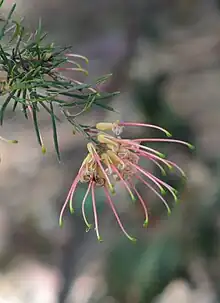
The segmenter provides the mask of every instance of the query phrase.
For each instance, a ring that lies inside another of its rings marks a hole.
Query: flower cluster
[[[88,184],[87,190],[82,202],[82,215],[89,230],[92,226],[88,221],[85,214],[85,201],[91,191],[94,217],[95,230],[97,235],[98,240],[101,240],[98,223],[98,217],[96,208],[95,191],[95,187],[102,187],[105,192],[106,199],[113,212],[122,231],[130,240],[135,241],[135,239],[128,234],[121,221],[114,204],[111,196],[115,191],[115,184],[120,181],[128,192],[132,200],[138,199],[143,209],[145,218],[143,226],[147,226],[148,222],[148,212],[145,201],[137,190],[134,184],[136,180],[140,181],[153,191],[164,204],[169,215],[171,211],[166,200],[162,196],[168,191],[173,196],[175,201],[177,201],[177,193],[175,189],[160,179],[150,172],[145,170],[138,164],[141,157],[151,161],[155,164],[164,172],[164,166],[169,169],[176,168],[184,176],[182,169],[175,163],[169,160],[165,159],[163,154],[156,150],[141,144],[143,142],[162,142],[179,143],[192,148],[190,144],[183,141],[167,138],[155,139],[151,138],[139,139],[122,139],[120,136],[125,126],[142,126],[156,129],[165,133],[166,137],[171,137],[170,133],[164,129],[158,126],[149,124],[122,122],[118,121],[114,123],[98,123],[91,133],[92,137],[96,143],[87,143],[88,153],[82,164],[76,177],[73,182],[60,214],[60,226],[62,223],[63,213],[69,201],[70,211],[73,212],[73,196],[79,182]],[[106,132],[112,131],[111,135]]]

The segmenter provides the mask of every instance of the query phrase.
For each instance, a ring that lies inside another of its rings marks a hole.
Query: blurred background
[[[102,89],[112,92],[120,89],[121,95],[107,102],[121,113],[115,114],[100,110],[81,116],[80,122],[89,121],[93,125],[96,121],[122,119],[128,121],[151,122],[166,128],[178,139],[188,141],[196,146],[195,152],[175,145],[156,146],[184,169],[187,175],[187,181],[184,185],[179,175],[171,174],[163,179],[180,190],[180,202],[177,206],[168,198],[173,211],[169,218],[160,202],[144,187],[138,186],[149,207],[150,224],[147,230],[142,228],[142,214],[138,204],[131,204],[125,192],[119,188],[116,199],[120,214],[128,230],[139,239],[135,246],[124,238],[108,208],[104,207],[103,192],[97,192],[97,200],[100,216],[100,228],[104,242],[99,244],[93,231],[87,233],[79,210],[72,216],[66,213],[63,229],[58,226],[59,212],[75,174],[86,152],[84,139],[77,135],[73,136],[71,126],[66,122],[61,123],[59,130],[62,161],[59,165],[53,148],[52,135],[47,115],[41,114],[41,130],[49,153],[42,155],[34,134],[31,121],[24,121],[23,115],[8,110],[1,136],[19,140],[19,145],[13,146],[1,143],[0,188],[0,302],[17,303],[159,303],[203,303],[220,302],[220,100],[220,0],[214,0],[17,0],[17,15],[25,18],[25,25],[33,31],[41,17],[44,30],[49,31],[49,39],[61,46],[72,45],[73,52],[89,57],[89,77],[85,80],[90,83],[100,76],[113,73],[112,77]],[[124,132],[131,137],[156,135],[138,128]],[[82,185],[77,192],[74,203],[79,208],[85,189]],[[6,0],[1,14],[6,13],[14,1]],[[92,215],[91,203],[88,203],[88,212]]]

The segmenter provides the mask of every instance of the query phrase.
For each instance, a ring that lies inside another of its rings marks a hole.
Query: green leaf
[[[8,59],[6,55],[7,54],[2,47],[0,43],[0,56],[1,56],[3,60],[3,64],[7,65],[9,60]]]
[[[11,100],[15,93],[15,91],[13,91],[13,93],[12,91],[6,99],[1,108],[0,113],[0,122],[1,126],[3,124],[4,114],[7,107],[10,101]]]
[[[96,84],[98,85],[103,83],[107,81],[112,75],[113,74],[106,74],[108,75],[103,75],[105,76],[100,77],[96,80]]]
[[[61,159],[59,148],[57,133],[56,125],[56,121],[54,113],[53,105],[51,101],[50,103],[51,116],[53,131],[53,135],[54,145],[57,155],[59,162]]]
[[[16,4],[14,4],[11,9],[6,20],[4,25],[1,30],[0,35],[0,40],[4,37],[5,31],[8,25],[9,21],[11,18],[13,13],[14,13],[16,6]]]
[[[88,110],[92,105],[95,101],[96,97],[96,95],[92,96],[89,96],[88,100],[85,106],[84,110]]]
[[[12,107],[13,112],[14,112],[17,106],[18,102],[18,101],[15,100],[14,102],[13,109]],[[17,95],[18,99],[20,96],[22,91],[20,90],[18,90]]]
[[[5,0],[1,0],[0,3],[0,9],[2,5],[3,5],[4,1]]]
[[[51,110],[48,108],[46,104],[43,103],[45,102],[40,102],[40,104],[51,116]],[[54,113],[54,117],[58,122],[62,122],[61,121]]]
[[[33,105],[32,105],[33,121],[35,129],[35,130],[37,137],[38,142],[41,147],[43,147],[43,144],[41,136],[40,131],[38,124],[37,115],[37,110],[35,106]]]
[[[66,93],[63,92],[62,95],[70,97],[79,99],[83,100],[87,99],[86,96],[78,94]]]
[[[21,24],[16,21],[13,21],[13,22],[15,25],[15,29],[11,39],[10,38],[10,43],[16,39],[18,37],[19,37],[18,41],[16,45],[16,46],[15,50],[16,48],[15,54],[16,56],[21,40],[24,32],[24,28],[21,25]]]
[[[93,103],[97,106],[101,107],[107,110],[117,113],[120,113],[117,111],[112,107],[105,104],[103,104],[97,101],[93,101]]]
[[[41,40],[40,41],[42,30],[42,24],[41,19],[39,19],[38,28],[36,32],[36,36],[35,40],[37,43],[38,44],[39,44]]]
[[[101,95],[97,95],[97,100],[101,100],[111,98],[120,94],[120,92],[114,92],[112,93],[102,93]]]
[[[25,90],[27,89],[23,90],[23,99],[24,101],[22,105],[22,108],[26,119],[28,119],[27,109],[26,100],[27,90]]]

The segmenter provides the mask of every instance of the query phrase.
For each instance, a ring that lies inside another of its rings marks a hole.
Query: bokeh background
[[[74,51],[90,58],[88,83],[105,74],[114,73],[103,89],[110,92],[120,90],[121,95],[107,102],[121,113],[115,114],[100,110],[82,116],[80,120],[93,124],[97,121],[120,119],[155,123],[170,130],[174,137],[191,142],[196,146],[195,152],[175,145],[156,146],[185,169],[187,181],[184,185],[179,175],[171,174],[165,179],[180,190],[180,202],[177,206],[169,199],[173,209],[172,215],[168,218],[163,206],[148,190],[140,185],[139,189],[149,205],[151,221],[148,229],[142,229],[142,213],[137,204],[131,204],[126,194],[120,188],[115,199],[128,230],[139,238],[135,246],[123,237],[110,211],[104,207],[104,199],[101,192],[97,192],[101,230],[104,242],[99,245],[93,232],[87,233],[79,210],[73,216],[66,214],[64,227],[60,229],[58,225],[58,214],[76,172],[86,152],[84,139],[77,135],[73,137],[71,127],[66,121],[60,125],[59,132],[63,163],[58,163],[54,152],[50,124],[46,115],[41,114],[41,126],[48,153],[43,157],[37,143],[30,121],[24,121],[23,116],[17,112],[16,116],[9,109],[1,135],[19,140],[20,144],[13,146],[1,143],[0,188],[0,303],[113,303],[205,303],[220,302],[220,136],[220,0],[30,0],[17,0],[17,16],[25,16],[25,25],[33,31],[40,17],[50,40],[61,46],[72,45]],[[125,133],[131,137],[156,135],[137,128]],[[74,201],[77,209],[86,189],[80,186]],[[6,0],[1,14],[5,14],[14,1]],[[87,209],[91,214],[91,204]]]

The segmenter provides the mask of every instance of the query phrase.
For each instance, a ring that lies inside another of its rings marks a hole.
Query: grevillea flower
[[[177,201],[177,191],[171,186],[160,179],[150,172],[141,167],[139,164],[140,159],[143,158],[151,161],[161,169],[163,174],[166,168],[170,169],[175,168],[185,177],[183,170],[175,163],[166,159],[164,155],[158,151],[140,143],[144,142],[148,143],[153,142],[176,143],[185,145],[190,148],[193,148],[192,145],[186,142],[169,138],[161,138],[155,139],[151,138],[137,139],[123,139],[120,137],[124,127],[133,126],[147,127],[156,129],[164,133],[168,137],[172,136],[167,130],[155,125],[138,123],[122,122],[118,121],[114,123],[98,123],[95,130],[92,130],[91,135],[98,144],[90,143],[87,144],[88,154],[84,160],[74,181],[73,182],[60,214],[60,225],[62,225],[64,210],[69,202],[70,210],[73,213],[73,196],[78,183],[87,183],[88,187],[82,202],[82,215],[89,230],[92,226],[87,220],[85,212],[85,207],[86,199],[91,191],[94,217],[95,230],[97,235],[98,240],[101,240],[98,223],[98,216],[96,208],[95,191],[96,187],[102,187],[105,193],[106,200],[112,210],[115,217],[121,230],[130,240],[135,241],[136,239],[129,235],[125,229],[118,214],[111,195],[115,192],[114,187],[117,182],[121,182],[128,192],[132,200],[138,199],[143,209],[144,215],[144,221],[143,226],[148,226],[148,210],[145,202],[135,186],[135,181],[140,181],[150,189],[163,203],[167,210],[168,214],[172,213],[164,196],[168,191],[172,195],[175,201]],[[106,133],[109,131],[113,132],[110,134]]]

